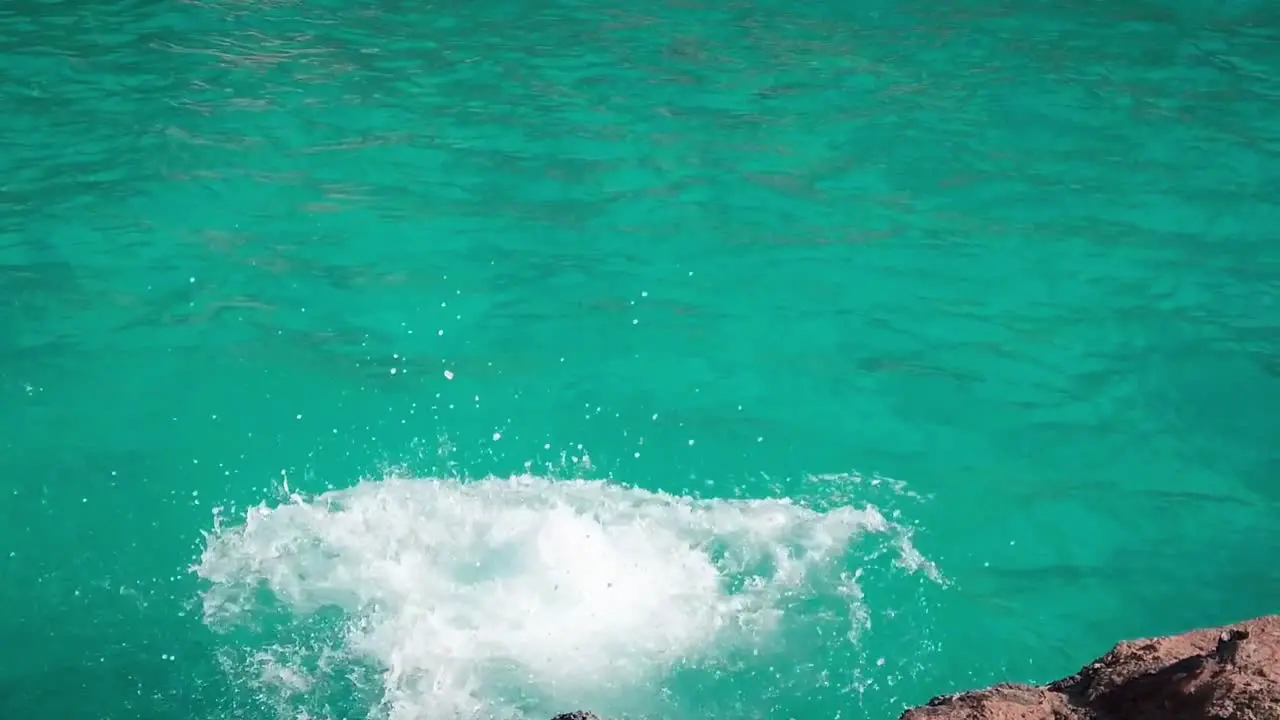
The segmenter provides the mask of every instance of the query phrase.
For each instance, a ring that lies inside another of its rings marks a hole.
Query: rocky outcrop
[[[1169,637],[1125,642],[1071,677],[1041,687],[1006,684],[984,690],[934,698],[925,706],[907,711],[900,720],[1280,720],[1280,616],[1269,616],[1225,628],[1200,630]]]

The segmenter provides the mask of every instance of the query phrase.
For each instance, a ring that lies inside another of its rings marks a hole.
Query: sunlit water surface
[[[26,2],[0,7],[0,694],[0,717],[72,720],[542,718],[583,706],[616,718],[889,718],[937,693],[1004,680],[1044,681],[1071,673],[1115,641],[1275,611],[1280,411],[1280,14],[1270,4],[1187,2],[593,2]]]

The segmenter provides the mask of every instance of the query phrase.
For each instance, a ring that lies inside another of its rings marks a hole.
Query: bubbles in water
[[[598,711],[656,691],[665,675],[737,652],[766,650],[779,628],[802,617],[817,599],[829,604],[818,614],[830,621],[833,598],[846,604],[838,619],[850,634],[864,618],[850,551],[864,533],[892,534],[902,556],[921,561],[902,534],[874,508],[837,507],[820,513],[785,500],[699,500],[654,493],[599,481],[561,481],[521,476],[470,481],[390,478],[282,505],[250,509],[239,526],[218,523],[195,570],[209,584],[203,597],[206,621],[220,629],[282,616],[252,661],[261,669],[266,651],[272,670],[258,672],[255,679],[287,694],[314,692],[314,682],[374,672],[382,705],[374,715],[402,720],[467,717],[549,717],[553,711],[590,704]],[[328,618],[329,632],[314,632],[315,618]]]

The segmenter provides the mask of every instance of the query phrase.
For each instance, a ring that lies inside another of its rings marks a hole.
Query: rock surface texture
[[[906,711],[900,720],[1280,720],[1280,616],[1268,616],[1228,627],[1195,631],[1176,636],[1124,642],[1073,676],[1042,687],[1023,685],[1000,685],[989,689],[934,698],[925,706]]]

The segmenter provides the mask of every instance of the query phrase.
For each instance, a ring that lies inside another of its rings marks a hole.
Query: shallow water
[[[1276,609],[1280,453],[1272,419],[1280,405],[1280,125],[1280,14],[1264,3],[875,2],[836,4],[662,2],[641,7],[561,1],[459,5],[215,0],[180,4],[13,2],[0,9],[0,139],[0,562],[0,716],[103,719],[538,717],[584,705],[624,718],[889,718],[936,693],[1002,680],[1044,681],[1072,672],[1118,639],[1235,620]]]

